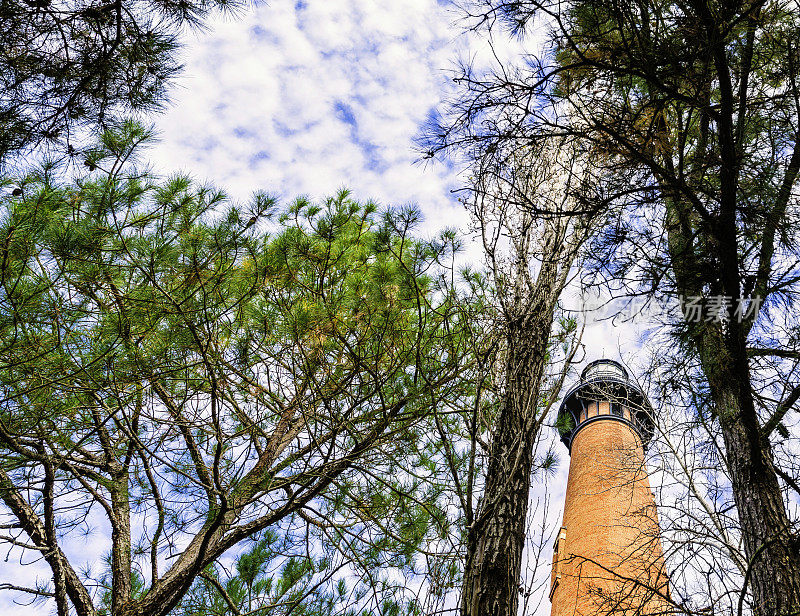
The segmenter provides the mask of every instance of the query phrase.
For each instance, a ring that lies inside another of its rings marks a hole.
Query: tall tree
[[[490,24],[498,20],[519,33],[538,24],[546,35],[545,50],[520,67],[506,67],[485,76],[467,71],[460,79],[467,91],[430,151],[464,142],[485,156],[498,156],[504,143],[532,143],[554,134],[573,136],[604,171],[595,191],[576,211],[606,210],[615,216],[593,246],[595,272],[617,291],[684,300],[684,312],[672,323],[674,334],[707,386],[696,412],[710,414],[718,424],[747,558],[746,586],[756,615],[796,614],[800,603],[800,538],[783,489],[797,486],[796,466],[787,464],[784,441],[797,433],[785,423],[799,400],[796,298],[798,277],[797,227],[800,160],[800,57],[797,35],[800,19],[797,2],[791,0],[720,2],[708,0],[681,2],[637,0],[489,2],[476,3],[480,19]]]
[[[177,56],[180,34],[185,28],[200,26],[209,13],[217,9],[232,10],[244,6],[244,0],[214,0],[210,2],[182,0],[95,0],[76,2],[69,0],[4,0],[0,5],[0,163],[7,163],[9,154],[28,152],[33,146],[44,144],[56,147],[60,153],[73,153],[76,131],[103,128],[123,114],[157,109],[163,104],[166,84],[180,67]]]
[[[548,412],[563,383],[580,340],[574,319],[559,321],[559,299],[591,227],[592,217],[551,216],[547,221],[535,216],[540,210],[572,211],[576,195],[586,190],[591,174],[589,163],[574,150],[569,140],[551,139],[528,148],[511,151],[505,165],[495,165],[493,160],[474,160],[471,208],[481,239],[497,298],[499,342],[497,413],[483,423],[490,436],[482,476],[483,492],[473,511],[470,494],[466,511],[467,534],[461,609],[463,616],[516,616],[523,588],[521,574],[528,523],[528,505],[532,474],[539,468],[553,466],[553,454],[534,451]],[[553,370],[557,359],[563,367]]]
[[[415,478],[406,471],[426,462],[415,457],[422,419],[471,397],[469,375],[474,341],[467,337],[461,297],[444,267],[453,241],[422,242],[412,234],[419,217],[415,210],[377,212],[375,205],[356,203],[344,192],[318,206],[301,199],[282,209],[266,196],[256,197],[247,213],[225,204],[222,194],[178,176],[161,183],[132,166],[136,144],[148,136],[138,125],[128,123],[120,130],[106,133],[90,159],[97,170],[74,183],[62,183],[48,166],[20,183],[22,194],[4,196],[3,253],[0,271],[0,493],[13,547],[42,555],[52,572],[51,585],[26,591],[52,598],[59,614],[94,615],[105,603],[113,616],[169,614],[199,575],[223,553],[255,534],[299,518],[312,524],[343,520],[343,502],[366,517],[374,505],[378,516]],[[108,531],[109,571],[83,574],[81,556],[70,549],[69,537],[90,528],[89,510],[105,517],[101,527]],[[384,524],[385,533],[425,534],[417,510],[411,509]],[[433,497],[427,512],[439,506]]]

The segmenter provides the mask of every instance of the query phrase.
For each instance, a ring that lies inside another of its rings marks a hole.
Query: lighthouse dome
[[[628,424],[636,431],[645,448],[652,436],[654,424],[651,405],[640,387],[628,377],[628,373],[620,363],[609,359],[599,359],[588,364],[582,371],[580,380],[567,392],[559,408],[556,424],[563,443],[570,449],[576,433],[586,426],[596,421],[609,420],[621,421]]]

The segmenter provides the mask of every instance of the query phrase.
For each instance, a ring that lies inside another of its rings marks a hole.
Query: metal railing
[[[585,368],[581,376],[582,380],[586,381],[607,379],[614,380],[619,380],[625,382],[629,380],[626,370],[616,362],[609,360],[599,360]]]

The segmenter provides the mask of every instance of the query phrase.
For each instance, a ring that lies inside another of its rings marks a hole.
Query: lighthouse
[[[567,393],[559,409],[557,423],[562,441],[570,453],[570,464],[562,525],[555,544],[550,588],[551,616],[650,616],[670,614],[668,580],[665,572],[656,507],[644,461],[645,450],[653,432],[652,410],[644,393],[629,377],[623,366],[612,360],[602,359],[586,365],[579,381]]]

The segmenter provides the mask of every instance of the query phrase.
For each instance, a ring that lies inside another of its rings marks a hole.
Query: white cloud
[[[382,4],[372,0],[312,0],[294,3],[276,1],[253,8],[236,19],[212,19],[208,30],[192,35],[183,53],[185,70],[173,88],[171,108],[155,120],[161,139],[149,158],[160,173],[183,169],[198,179],[212,181],[237,200],[246,200],[254,190],[263,190],[289,199],[302,193],[319,199],[347,185],[358,199],[373,198],[385,205],[417,203],[425,214],[429,233],[445,225],[463,225],[467,218],[450,191],[460,184],[452,168],[440,164],[420,165],[412,142],[426,118],[453,86],[447,70],[457,56],[488,65],[494,57],[488,46],[460,36],[461,25],[437,0],[412,0]],[[33,584],[34,570],[46,576],[47,568],[4,564],[2,577],[23,584]],[[595,355],[605,345],[610,352],[616,341],[607,324],[586,334]],[[569,459],[561,449],[562,461],[551,495],[558,519]],[[98,540],[78,541],[69,546],[72,552],[96,561],[105,542]],[[517,57],[523,50],[517,42],[496,39],[494,53],[503,58]],[[8,595],[0,597],[0,612],[11,615],[35,613],[31,608],[13,605]],[[537,614],[550,613],[547,600],[541,602]],[[49,606],[37,613],[50,613]]]
[[[162,139],[151,156],[159,170],[182,169],[222,187],[236,199],[245,200],[257,188],[289,199],[301,193],[319,199],[347,185],[359,199],[373,198],[386,205],[415,202],[424,210],[430,231],[446,224],[463,223],[467,219],[450,192],[459,181],[445,165],[421,165],[412,141],[431,110],[436,107],[451,85],[445,70],[457,52],[468,45],[449,11],[434,0],[388,3],[360,0],[346,1],[279,3],[258,6],[236,21],[219,18],[211,22],[209,32],[196,34],[185,52],[185,71],[173,90],[171,108],[156,121]]]

